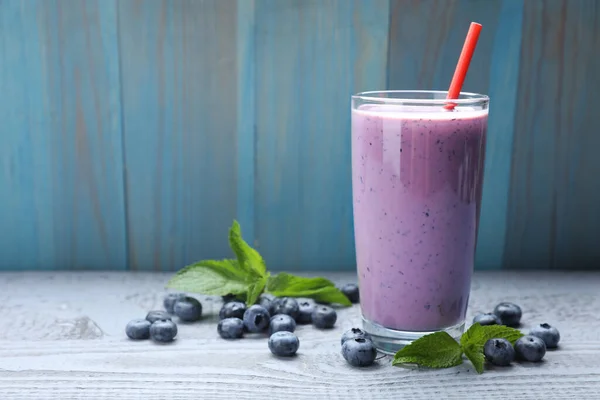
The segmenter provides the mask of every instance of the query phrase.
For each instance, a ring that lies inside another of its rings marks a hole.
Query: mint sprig
[[[460,337],[460,344],[456,341],[446,332],[438,332],[424,336],[398,351],[395,355],[392,365],[415,364],[431,368],[448,368],[461,364],[463,352],[471,362],[478,373],[483,373],[484,367],[484,360],[483,348],[487,340],[494,338],[503,338],[509,340],[512,344],[523,335],[519,330],[499,325],[485,326],[475,323]]]
[[[267,275],[266,265],[260,254],[243,240],[239,223],[235,219],[229,233],[229,243],[232,250],[236,256],[240,266],[248,273],[263,277]]]
[[[244,272],[235,259],[225,259],[220,261],[214,260],[204,260],[185,267],[173,276],[166,286],[183,291],[197,292],[210,295],[241,294],[246,294],[249,286],[252,282],[250,276]]]
[[[498,338],[503,338],[514,344],[523,334],[518,330],[501,325],[497,325],[481,326],[478,322],[469,328],[461,337],[460,342],[466,356],[474,366],[478,373],[483,373],[484,365],[484,359],[483,348],[485,344],[489,339]]]
[[[278,297],[306,297],[315,299],[317,301],[342,304],[350,307],[351,302],[332,282],[327,279],[319,277],[315,278],[309,278],[301,277],[285,273],[280,273],[275,276],[268,278],[266,291]]]
[[[463,363],[462,357],[463,351],[461,347],[450,335],[445,332],[437,332],[422,337],[413,342],[396,353],[392,365],[409,364],[417,364],[434,368],[446,368],[456,366]]]
[[[326,278],[306,278],[284,273],[271,276],[261,255],[243,239],[239,223],[235,220],[229,231],[229,244],[237,259],[211,260],[204,260],[185,267],[176,273],[168,283],[167,287],[182,291],[221,296],[232,294],[245,299],[248,304],[254,304],[262,292],[266,291],[276,296],[299,297],[307,297],[323,302],[336,303],[348,306],[351,304],[347,297]]]

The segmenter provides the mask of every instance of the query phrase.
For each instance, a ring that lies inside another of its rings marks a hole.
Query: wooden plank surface
[[[255,0],[255,37],[256,155],[254,241],[272,269],[351,269],[355,266],[352,216],[350,154],[350,95],[360,91],[385,88],[389,7],[388,0],[371,1],[365,0],[297,1]]]
[[[129,264],[132,269],[174,270],[199,259],[223,257],[229,253],[226,236],[236,212],[236,121],[237,115],[236,50],[236,2],[215,0],[193,1],[132,0],[119,2],[119,19],[126,181]]]
[[[119,67],[116,4],[114,0],[72,2],[67,0],[29,1],[0,1],[0,91],[3,101],[0,111],[0,161],[0,218],[3,227],[0,231],[0,269],[124,269],[126,264],[125,228],[119,87]]]
[[[600,181],[596,176],[600,166],[600,158],[597,153],[600,143],[597,126],[597,95],[600,91],[600,3],[593,0],[566,1],[549,0],[545,1],[526,1],[523,19],[523,40],[512,166],[512,180],[506,251],[507,266],[511,268],[556,268],[585,269],[598,268],[600,227]]]
[[[523,307],[524,332],[533,324],[545,322],[558,326],[562,337],[559,349],[547,353],[544,362],[539,364],[516,363],[508,368],[487,368],[483,375],[477,375],[469,363],[445,370],[408,369],[392,367],[388,357],[380,358],[374,367],[359,369],[349,367],[340,355],[339,338],[344,331],[359,324],[359,306],[339,310],[335,329],[320,332],[311,326],[299,326],[300,349],[296,358],[282,360],[270,355],[265,337],[246,338],[238,341],[226,341],[219,338],[216,331],[217,313],[222,301],[202,297],[205,318],[200,323],[180,324],[177,340],[170,345],[158,345],[149,341],[133,342],[125,338],[124,327],[130,319],[144,316],[148,310],[161,308],[167,274],[137,273],[5,273],[0,276],[0,302],[4,318],[0,319],[0,390],[3,400],[41,398],[46,399],[231,399],[255,399],[268,393],[269,398],[314,399],[433,399],[567,399],[598,398],[600,394],[600,331],[592,328],[598,325],[600,273],[565,273],[540,271],[527,273],[505,272],[481,272],[475,274],[468,317],[469,321],[477,311],[489,311],[500,301],[514,301]],[[325,274],[338,283],[355,282],[355,274]]]

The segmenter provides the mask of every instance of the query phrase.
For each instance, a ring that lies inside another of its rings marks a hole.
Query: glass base
[[[465,325],[464,321],[456,325],[435,331],[422,331],[418,332],[393,330],[382,326],[368,320],[363,317],[363,329],[372,336],[372,341],[378,351],[386,354],[393,355],[399,350],[413,341],[423,336],[433,333],[442,331],[447,332],[453,338],[458,340],[464,331]]]

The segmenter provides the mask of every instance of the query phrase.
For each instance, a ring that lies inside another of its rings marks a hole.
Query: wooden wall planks
[[[517,107],[518,83],[522,36],[523,8],[523,0],[505,0],[501,2],[498,14],[498,24],[495,32],[490,32],[489,36],[494,35],[489,68],[489,86],[488,93],[491,99],[488,125],[484,182],[481,217],[479,227],[475,264],[478,269],[500,269],[504,264],[504,250],[507,238],[506,232],[509,196],[511,184],[511,164],[515,116]]]
[[[236,149],[237,171],[237,220],[243,228],[243,236],[252,245],[255,241],[255,197],[256,153],[256,131],[255,116],[257,99],[255,88],[256,65],[255,50],[255,0],[237,1],[237,62],[236,66],[237,74],[237,136]]]
[[[444,89],[448,85],[469,21],[476,20],[485,26],[464,89],[492,96],[483,207],[476,263],[478,268],[573,267],[590,268],[598,265],[600,228],[600,183],[596,176],[600,160],[594,153],[600,142],[593,115],[600,90],[600,5],[594,0],[205,0],[87,0],[73,3],[67,0],[0,0],[0,90],[5,100],[0,110],[0,220],[5,228],[0,230],[0,269],[117,268],[174,270],[199,258],[230,256],[225,234],[234,217],[241,222],[244,235],[260,249],[272,269],[354,269],[350,187],[349,98],[353,92],[386,88]]]
[[[0,135],[1,139],[0,202],[0,269],[103,268],[124,269],[126,265],[120,99],[115,0],[98,3],[94,1],[71,2],[67,0],[27,1],[0,1],[0,91],[4,100],[0,109]]]
[[[132,269],[177,269],[198,259],[228,256],[227,230],[236,214],[236,108],[237,94],[236,71],[236,1],[199,1],[137,0],[119,2],[119,21],[125,157],[129,264]]]
[[[257,0],[255,9],[256,39],[256,136],[255,241],[270,267],[276,269],[354,269],[350,160],[350,97],[354,92],[385,87],[389,5],[387,1],[350,0],[333,0],[325,2],[318,0],[293,1]]]
[[[598,95],[600,88],[600,4],[593,0],[564,1],[560,0],[525,1],[523,22],[523,43],[520,69],[518,102],[514,133],[515,142],[512,163],[512,183],[507,227],[506,264],[512,268],[598,268],[600,256],[600,181],[597,176],[600,166],[597,150],[600,146],[600,133],[597,127]]]
[[[502,0],[391,0],[391,13],[388,68],[389,72],[389,89],[447,90],[451,80],[470,22],[478,20],[484,27],[462,90],[479,93],[487,93],[489,89],[491,58]]]

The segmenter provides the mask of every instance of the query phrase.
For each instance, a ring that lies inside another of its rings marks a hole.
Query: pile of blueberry
[[[542,360],[548,348],[556,348],[560,339],[559,331],[554,327],[546,323],[542,323],[531,329],[528,335],[522,337],[515,342],[514,347],[507,339],[497,338],[491,339],[487,341],[484,347],[484,354],[487,360],[491,363],[498,366],[508,366],[516,359],[533,362],[538,362]],[[481,325],[503,325],[513,327],[519,327],[522,314],[521,308],[517,305],[512,303],[504,302],[497,305],[492,313],[479,314],[473,319],[473,323],[478,323]]]
[[[302,300],[298,302],[295,298],[285,297],[277,298],[268,294],[263,294],[259,297],[258,304],[248,306],[243,302],[228,296],[222,297],[225,302],[219,313],[219,322],[217,326],[217,332],[224,339],[240,339],[247,333],[269,333],[268,346],[272,353],[278,356],[293,356],[299,348],[299,339],[294,333],[297,324],[310,324],[319,329],[329,329],[334,327],[337,319],[337,313],[332,307],[322,304],[317,304],[310,300]],[[150,311],[145,319],[137,319],[130,321],[126,328],[126,333],[129,338],[137,340],[150,338],[158,342],[171,342],[177,334],[177,326],[171,319],[172,314],[176,315],[181,321],[192,322],[199,320],[202,315],[202,305],[197,299],[181,294],[170,293],[163,299],[166,311]],[[359,299],[358,285],[353,284],[347,284],[340,289],[352,303],[357,303]],[[372,348],[372,343],[368,339],[368,343]]]
[[[249,307],[241,301],[230,301],[224,304],[219,313],[219,322],[217,328],[219,335],[225,339],[235,339],[242,338],[245,333],[269,333],[268,347],[274,355],[285,357],[294,355],[299,347],[299,338],[294,334],[297,324],[311,324],[318,329],[328,329],[333,328],[337,319],[337,312],[329,306],[315,303],[310,300],[302,300],[298,302],[295,298],[287,297],[278,298],[268,294],[262,294],[259,298],[258,303]],[[357,285],[347,285],[342,289],[349,299],[358,299],[354,292],[358,293]]]
[[[136,340],[151,339],[157,342],[167,343],[173,341],[178,332],[177,325],[172,321],[171,314],[176,315],[181,321],[188,322],[198,321],[202,315],[202,305],[197,299],[181,294],[168,294],[164,300],[164,306],[167,312],[158,310],[149,312],[144,319],[135,319],[129,322],[126,327],[126,333],[129,338]]]
[[[268,294],[264,294],[259,297],[258,304],[248,307],[241,301],[230,301],[224,304],[219,314],[220,321],[217,328],[219,334],[222,338],[229,339],[242,338],[245,333],[259,333],[268,332],[269,337],[268,344],[269,349],[274,355],[283,357],[295,355],[300,345],[298,337],[294,334],[297,324],[310,324],[319,329],[329,329],[334,327],[337,319],[336,311],[327,305],[317,304],[309,300],[303,300],[299,302],[293,298],[285,297],[277,298]],[[369,334],[357,327],[345,332],[341,339],[343,357],[352,365],[362,367],[371,365],[375,360],[377,353]],[[340,289],[352,303],[359,303],[358,285],[348,284]]]

